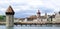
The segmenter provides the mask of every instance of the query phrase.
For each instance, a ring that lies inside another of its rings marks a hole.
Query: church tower
[[[14,16],[15,12],[13,10],[11,6],[10,5],[5,13],[6,15],[6,26],[9,27],[13,27],[14,25]]]
[[[37,18],[40,18],[41,12],[40,14],[40,10],[38,10],[37,14]]]
[[[46,12],[45,14],[45,18],[49,17],[48,16]]]

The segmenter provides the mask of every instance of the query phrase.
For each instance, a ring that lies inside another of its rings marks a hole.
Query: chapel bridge
[[[27,23],[15,22],[14,25],[50,25],[48,24],[55,25],[60,25],[60,23],[51,23],[53,22],[47,23]],[[7,23],[5,22],[0,22],[0,25],[5,25]]]
[[[60,25],[60,23],[23,23],[17,22],[13,24],[16,25],[50,25],[48,24],[55,25]]]

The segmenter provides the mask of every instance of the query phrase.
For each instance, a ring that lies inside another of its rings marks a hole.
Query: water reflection
[[[16,25],[18,26],[14,25],[14,27],[7,27],[4,25],[0,25],[0,29],[60,29],[60,25],[54,25],[48,24],[50,25],[30,25],[32,26],[28,25],[24,25],[20,26],[22,25]]]
[[[15,29],[12,27],[6,27],[6,29]]]
[[[20,26],[22,25],[16,25],[18,26],[14,25],[14,27],[7,27],[4,25],[0,25],[0,29],[46,29],[44,28],[50,29],[51,28],[52,29],[57,29],[56,27],[59,27],[58,29],[59,29],[60,29],[60,27],[60,25],[53,25],[50,24],[46,25],[24,25]],[[49,28],[49,27],[50,27],[50,28]]]
[[[60,27],[60,25],[56,25],[49,24],[45,25],[17,25],[16,28],[17,26],[24,27]]]

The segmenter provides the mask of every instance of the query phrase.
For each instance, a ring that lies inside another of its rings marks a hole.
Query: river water
[[[24,25],[20,26],[22,25],[16,25],[18,26],[14,25],[14,27],[7,27],[4,25],[0,25],[0,29],[60,29],[60,25]]]

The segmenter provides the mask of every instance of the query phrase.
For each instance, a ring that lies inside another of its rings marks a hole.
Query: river
[[[7,27],[4,25],[0,25],[0,29],[60,29],[60,25],[30,25],[32,26],[28,25],[24,25],[20,26],[22,25],[16,25],[18,26],[14,25],[14,27]]]

